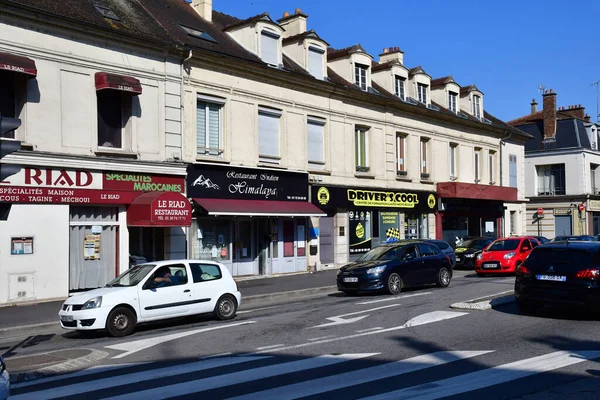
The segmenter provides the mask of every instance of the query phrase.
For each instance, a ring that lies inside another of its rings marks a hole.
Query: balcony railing
[[[555,187],[553,188],[546,188],[538,189],[537,195],[540,196],[548,196],[563,195],[567,194],[564,187]]]

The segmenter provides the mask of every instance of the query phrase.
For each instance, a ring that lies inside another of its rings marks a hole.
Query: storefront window
[[[371,212],[365,211],[352,210],[348,212],[349,219],[350,253],[351,255],[358,254],[362,254],[367,252],[371,249],[372,239]]]
[[[230,250],[231,236],[231,224],[230,220],[212,218],[210,219],[195,219],[192,223],[192,257],[195,259],[210,260],[222,262],[231,260]]]

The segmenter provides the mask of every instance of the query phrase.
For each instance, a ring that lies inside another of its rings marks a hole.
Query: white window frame
[[[279,66],[280,62],[279,63],[280,57],[280,52],[279,50],[280,46],[281,36],[277,33],[273,31],[265,29],[262,29],[260,34],[261,42],[261,57],[262,61],[270,65],[275,66]],[[275,45],[276,46],[275,51],[275,60],[266,60],[264,51],[266,47],[265,45],[266,41],[263,40],[265,35],[270,38],[276,40]]]
[[[489,181],[490,185],[496,184],[495,183],[496,179],[495,178],[496,171],[495,170],[495,161],[496,153],[492,151],[491,150],[488,154],[488,167]]]
[[[481,97],[477,95],[473,95],[473,116],[476,118],[481,119],[482,114],[481,113]]]
[[[362,90],[366,91],[368,87],[368,83],[367,81],[368,75],[368,71],[369,67],[366,65],[358,63],[355,63],[355,72],[354,70],[355,76],[355,84]],[[364,83],[363,81],[364,78]]]
[[[370,128],[362,126],[355,126],[355,156],[356,172],[368,172],[370,169],[369,163],[370,159],[369,154],[370,147],[369,140],[369,134]],[[361,141],[360,136],[362,133],[364,136],[364,161],[361,157],[362,150],[361,145]]]
[[[326,119],[320,118],[321,117],[307,116],[307,155],[308,167],[311,169],[317,169],[321,170],[325,168],[326,161],[325,158],[325,145]],[[321,126],[321,147],[320,151],[321,155],[321,160],[315,160],[311,159],[310,143],[310,139],[309,128],[310,125]]]
[[[324,80],[324,70],[325,50],[321,48],[316,46],[310,45],[308,48],[308,70],[311,75],[317,79]],[[318,70],[311,63],[311,54],[316,54],[320,55],[320,62]]]
[[[481,149],[479,148],[475,148],[474,151],[474,159],[473,157],[474,165],[474,179],[475,183],[479,183],[481,180]]]
[[[205,146],[202,152],[200,147],[196,146],[196,152],[197,156],[213,156],[222,157],[223,153],[223,110],[226,100],[222,98],[199,94],[197,96],[197,103],[196,112],[199,112],[198,103],[205,103]],[[218,140],[219,146],[217,150],[217,154],[213,154],[215,149],[210,148],[209,126],[210,122],[208,112],[209,104],[219,105],[219,136]],[[196,128],[196,136],[198,139],[198,125]]]
[[[430,169],[429,166],[429,145],[430,139],[428,138],[421,138],[420,141],[420,173],[423,174],[429,174]]]
[[[281,159],[281,119],[283,114],[281,110],[259,106],[258,109],[258,119],[259,117],[258,126],[258,148],[259,162],[274,163],[278,164]],[[261,146],[260,142],[261,138],[260,121],[260,114],[267,116],[276,117],[278,121],[278,125],[277,155],[271,154],[261,154]]]
[[[396,133],[396,172],[407,172],[406,161],[406,150],[408,135],[400,133]]]
[[[458,176],[457,171],[457,153],[458,145],[455,143],[450,143],[449,146],[449,176],[451,180],[455,180]]]
[[[421,83],[417,83],[417,97],[418,101],[426,105],[428,104],[428,98],[427,93],[428,85]]]
[[[516,154],[509,154],[509,187],[512,187],[517,188],[518,186],[518,166],[517,162],[518,158]],[[511,173],[511,165],[514,165],[514,177]],[[514,183],[513,181],[514,178]]]
[[[405,100],[406,96],[405,93],[406,87],[405,83],[406,79],[400,76],[396,75],[395,74],[394,87],[394,92],[396,96],[403,100]]]
[[[454,92],[450,91],[448,91],[448,109],[454,113],[458,112],[457,104],[458,94]]]

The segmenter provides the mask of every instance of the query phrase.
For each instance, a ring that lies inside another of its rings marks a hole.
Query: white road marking
[[[258,347],[257,350],[263,350],[275,348],[286,346],[283,344],[277,344],[275,345],[266,346],[262,347]]]
[[[227,366],[269,358],[269,356],[259,356],[239,357],[218,358],[154,369],[129,374],[115,375],[110,377],[82,382],[60,387],[55,387],[45,390],[30,392],[19,395],[11,396],[11,400],[15,399],[19,400],[30,399],[35,400],[45,398],[54,398],[71,396],[91,391],[101,390],[155,379],[162,379],[166,377],[173,376],[220,367]],[[156,396],[149,396],[146,398],[156,398]],[[132,393],[131,396],[136,396],[136,393]],[[41,381],[35,381],[36,384]]]
[[[502,296],[508,294],[513,294],[514,292],[514,290],[510,290],[506,291],[494,294],[484,296],[469,300],[463,301],[466,302],[474,302],[477,300],[479,300],[487,298]],[[514,278],[511,279],[514,280]]]
[[[315,341],[324,339],[331,338],[335,337],[337,335],[326,335],[328,336],[324,336],[313,338],[306,339],[309,341]]]
[[[178,339],[196,334],[214,330],[230,328],[229,327],[246,325],[256,323],[256,321],[244,321],[244,322],[224,324],[217,325],[205,328],[171,334],[144,339],[107,346],[105,348],[116,350],[125,351],[125,352],[111,358],[114,359],[122,358],[132,354],[163,343],[169,341]]]
[[[421,292],[419,293],[411,294],[399,296],[395,296],[387,298],[375,300],[367,301],[363,301],[355,303],[357,305],[364,305],[382,302],[391,301],[407,298],[424,295],[431,294],[431,292]]]
[[[243,400],[257,399],[266,400],[289,400],[316,395],[331,391],[375,381],[386,378],[397,377],[401,375],[445,364],[486,354],[493,351],[446,351],[417,356],[407,359],[375,366],[350,372],[333,375],[317,379],[244,395],[228,399]]]
[[[367,312],[374,311],[378,310],[393,307],[401,305],[399,304],[393,304],[391,305],[383,306],[371,309],[354,312],[332,317],[325,318],[333,322],[327,323],[307,328],[307,329],[333,326],[337,325],[353,323],[363,319],[369,316],[369,314],[353,318],[347,319],[343,319],[343,317],[359,314],[363,314]]]
[[[224,352],[226,353],[221,353],[207,356],[203,357],[200,357],[199,360],[202,360],[214,358],[226,356],[233,354],[232,352]]]
[[[409,327],[446,320],[466,315],[469,314],[465,312],[443,311],[434,311],[436,312],[427,313],[414,318],[403,325],[379,330],[346,336],[320,340],[316,340],[312,342],[299,344],[276,349],[279,350],[287,350],[300,348],[318,344],[328,343],[336,341],[352,339],[357,337],[388,332],[405,329]],[[264,350],[255,354],[261,354],[271,352],[275,350]]]
[[[244,314],[253,312],[258,311],[266,310],[280,307],[282,306],[267,306],[269,307],[264,307],[247,310],[237,311],[237,314]]]
[[[214,389],[262,379],[275,377],[281,375],[333,365],[345,362],[374,356],[381,353],[361,353],[357,354],[352,354],[330,355],[322,356],[252,369],[191,381],[159,387],[143,391],[136,392],[110,398],[110,400],[123,399],[158,398],[169,398],[197,393],[202,391]]]
[[[383,400],[392,399],[397,400],[401,399],[422,400],[436,399],[455,395],[480,389],[526,377],[532,375],[554,370],[600,357],[600,351],[594,350],[592,351],[559,351],[544,355],[514,362],[466,374],[411,387],[369,397],[362,400]]]
[[[374,327],[372,328],[371,328],[360,330],[355,331],[356,333],[360,333],[372,331],[383,329],[383,327]]]

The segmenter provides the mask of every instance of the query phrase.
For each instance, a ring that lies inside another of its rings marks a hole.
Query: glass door
[[[253,219],[238,219],[235,223],[236,226],[235,233],[233,269],[234,275],[238,276],[245,275],[254,275],[258,273],[255,261],[255,257],[253,249],[254,236],[253,223]]]

